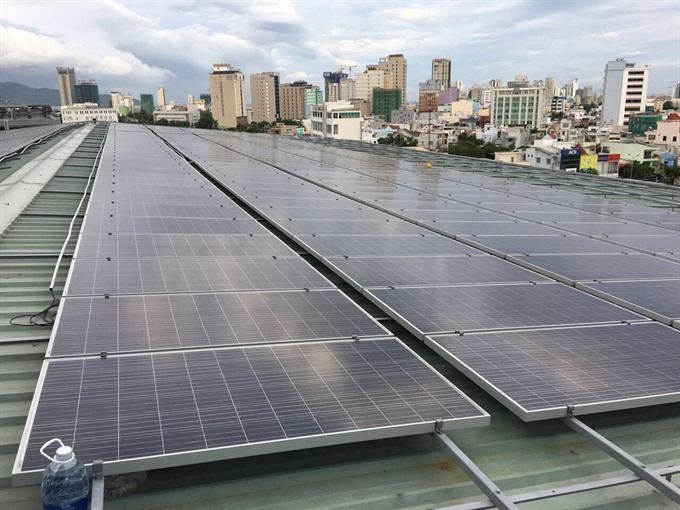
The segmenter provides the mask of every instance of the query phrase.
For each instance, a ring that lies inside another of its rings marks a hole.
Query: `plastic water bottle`
[[[43,472],[41,487],[43,510],[87,510],[89,495],[89,478],[83,463],[76,458],[72,448],[64,445],[60,439],[53,439],[42,446],[40,453],[52,461]],[[62,445],[57,449],[54,459],[43,450],[55,441]]]

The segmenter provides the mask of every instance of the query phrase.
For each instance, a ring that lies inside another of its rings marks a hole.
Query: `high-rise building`
[[[578,89],[578,78],[576,78],[571,80],[564,85],[564,93],[565,97],[569,98],[573,98],[576,96],[576,92]]]
[[[402,92],[402,105],[406,104],[407,90],[407,62],[403,54],[392,54],[387,56],[389,57],[379,59],[378,69],[390,72],[394,80],[392,85],[388,85],[384,88],[399,88]]]
[[[339,93],[339,84],[342,79],[348,78],[348,75],[342,71],[328,72],[323,72],[324,80],[324,101],[327,102],[337,101]]]
[[[391,72],[380,69],[374,65],[369,65],[364,72],[356,75],[355,80],[356,87],[355,94],[355,98],[366,100],[370,102],[373,98],[373,90],[377,88],[384,89],[391,89],[395,88],[393,76]]]
[[[432,59],[432,70],[431,79],[440,82],[441,90],[448,90],[451,86],[451,59],[443,58]]]
[[[390,89],[374,88],[372,92],[372,99],[371,103],[372,107],[372,114],[377,115],[384,116],[387,122],[391,122],[391,114],[393,110],[398,110],[401,106],[401,89]]]
[[[644,112],[648,87],[650,66],[636,67],[634,63],[628,63],[623,58],[606,63],[604,82],[604,94],[602,108],[602,123],[617,126],[627,126],[631,114]]]
[[[546,87],[531,87],[521,85],[527,80],[519,80],[515,77],[516,86],[511,88],[501,88],[491,89],[490,122],[494,126],[525,126],[530,129],[539,127],[544,111]]]
[[[553,97],[557,95],[556,81],[556,77],[546,77],[545,80],[546,93],[547,97]]]
[[[338,89],[339,93],[339,100],[344,101],[349,101],[352,99],[356,98],[356,81],[352,78],[345,78],[340,80]]]
[[[245,83],[244,76],[242,72],[233,68],[227,63],[218,63],[213,65],[213,72],[209,75],[211,102],[211,111],[214,119],[218,122],[219,126],[228,128],[237,126],[247,116],[245,96]]]
[[[288,119],[297,120],[309,118],[312,105],[323,103],[323,94],[321,90],[318,86],[310,84],[304,81],[297,81],[290,84],[281,84],[280,89],[281,113],[281,119]]]
[[[252,118],[253,122],[267,122],[271,123],[281,118],[281,110],[279,84],[279,73],[275,72],[265,72],[250,75],[251,105],[252,103]]]
[[[141,110],[142,110],[148,114],[152,114],[155,109],[154,102],[152,94],[141,94],[140,97],[141,106]]]
[[[161,108],[167,105],[166,90],[166,89],[162,87],[158,87],[156,91],[156,95],[157,99],[158,107]]]
[[[57,67],[57,76],[60,99],[60,105],[65,106],[73,104],[75,97],[75,73],[74,68],[61,67]]]
[[[94,80],[84,80],[77,83],[74,88],[75,96],[74,98],[76,103],[94,103],[99,104],[99,95],[98,86]]]
[[[195,99],[193,94],[187,94],[187,105],[194,104]]]

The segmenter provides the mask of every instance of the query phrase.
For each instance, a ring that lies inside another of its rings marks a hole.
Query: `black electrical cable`
[[[54,308],[59,306],[59,299],[53,296],[53,300],[50,306],[35,314],[24,314],[13,317],[9,321],[10,324],[16,326],[30,327],[37,326],[51,326],[54,324],[57,312]],[[14,322],[23,318],[29,318],[27,323]]]

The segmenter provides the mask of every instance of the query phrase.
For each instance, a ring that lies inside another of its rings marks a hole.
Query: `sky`
[[[638,65],[651,65],[649,94],[665,93],[668,87],[680,82],[680,0],[458,0],[417,2],[396,0],[366,1],[351,0],[229,1],[189,0],[0,0],[0,82],[15,81],[33,87],[57,88],[56,67],[74,67],[77,80],[96,79],[101,94],[116,90],[138,98],[141,93],[154,93],[157,87],[166,87],[168,100],[185,103],[187,95],[209,92],[208,77],[214,63],[229,63],[244,73],[248,90],[250,73],[279,71],[281,84],[301,79],[323,87],[322,73],[353,65],[352,76],[391,53],[404,53],[408,65],[407,100],[417,100],[419,83],[431,78],[431,60],[438,57],[452,60],[452,81],[461,80],[465,89],[498,78],[506,82],[518,75],[526,75],[530,81],[556,77],[558,87],[577,77],[580,85],[602,90],[605,63],[620,58]]]

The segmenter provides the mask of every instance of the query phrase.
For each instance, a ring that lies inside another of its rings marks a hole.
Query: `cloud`
[[[0,26],[0,57],[3,67],[32,67],[50,65],[56,61],[69,59],[73,57],[72,51],[63,43],[54,37],[39,34],[9,26]]]
[[[660,11],[677,12],[677,0],[656,0],[654,11],[641,3],[604,0],[589,5],[587,12],[577,12],[570,1],[508,0],[489,2],[474,0],[445,1],[359,0],[218,1],[198,0],[129,0],[47,1],[3,0],[0,64],[4,80],[35,75],[35,85],[55,87],[54,66],[76,67],[76,72],[96,79],[101,87],[147,92],[163,85],[177,97],[205,91],[212,62],[230,62],[246,74],[278,69],[284,82],[298,77],[323,86],[322,72],[354,64],[353,75],[391,53],[403,53],[408,61],[409,100],[416,99],[418,83],[429,78],[432,58],[452,58],[452,79],[461,79],[467,86],[494,78],[511,79],[516,74],[527,74],[531,80],[555,76],[559,84],[578,76],[583,84],[601,88],[605,62],[624,56],[640,65],[653,63],[650,89],[659,91],[680,80],[672,65],[680,66],[677,42],[677,17],[657,15]],[[49,75],[49,82],[37,81]]]

